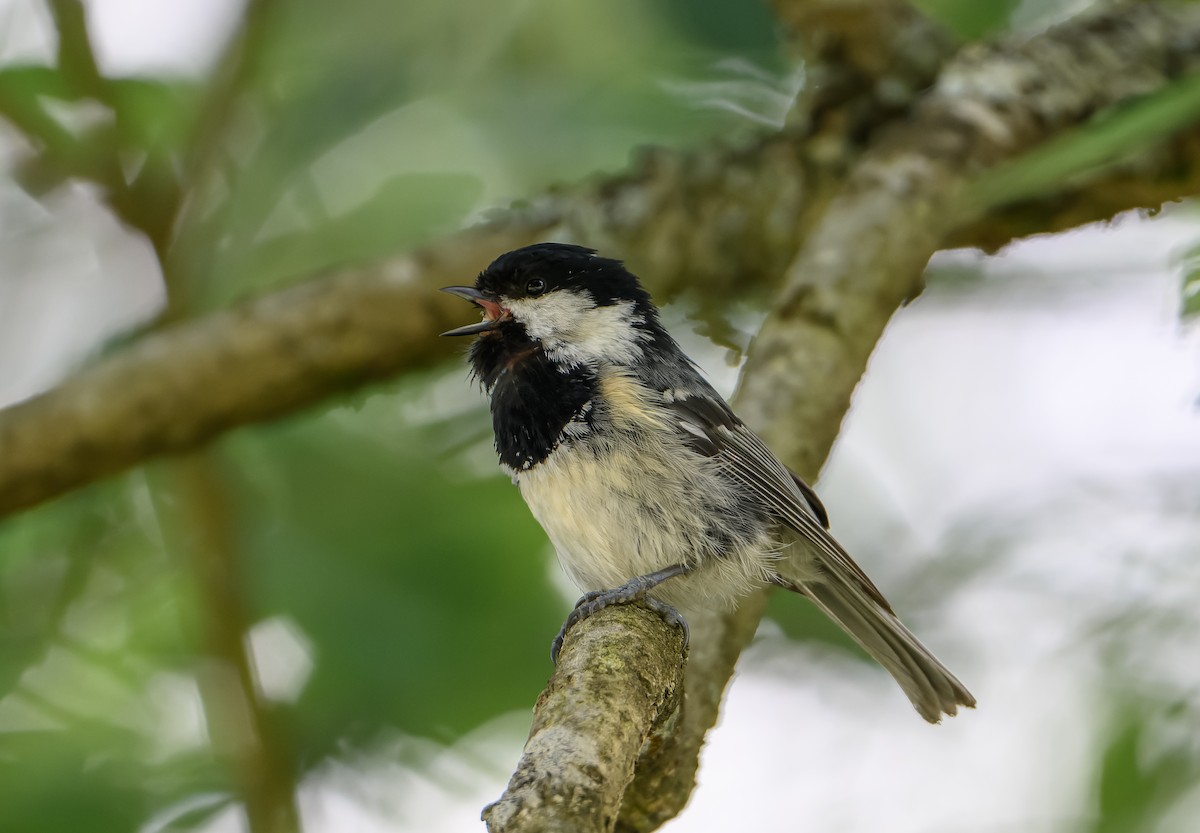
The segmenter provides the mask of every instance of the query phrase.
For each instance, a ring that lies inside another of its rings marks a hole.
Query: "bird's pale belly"
[[[680,464],[677,448],[647,448],[644,442],[635,455],[610,448],[601,451],[560,448],[538,465],[517,475],[517,482],[527,504],[554,544],[563,568],[582,591],[614,588],[633,578],[676,564],[695,565],[698,569],[690,575],[668,580],[651,594],[683,609],[728,604],[769,580],[780,549],[767,522],[751,520],[737,489],[720,475],[716,462]]]

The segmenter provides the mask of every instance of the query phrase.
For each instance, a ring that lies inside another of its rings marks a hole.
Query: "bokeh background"
[[[819,486],[834,527],[911,625],[978,695],[980,708],[934,729],[918,719],[893,683],[794,598],[778,598],[743,661],[705,753],[693,802],[668,831],[977,831],[1195,831],[1200,817],[1200,414],[1200,337],[1184,322],[1182,281],[1200,226],[1190,205],[1015,245],[996,256],[943,252],[930,265],[927,292],[898,315],[879,346]],[[153,463],[0,523],[0,831],[234,831],[251,829],[236,795],[249,777],[296,799],[307,832],[480,830],[479,809],[499,794],[520,752],[532,704],[550,670],[547,648],[573,598],[540,531],[494,463],[485,405],[457,360],[272,423],[227,434],[200,463]],[[114,139],[151,196],[181,154],[204,155],[204,114],[235,36],[246,35],[240,81],[259,93],[233,115],[226,189],[197,199],[192,246],[165,273],[153,242],[132,231],[85,176],[90,143],[63,144],[58,167],[38,165],[11,117],[25,96],[53,100],[53,118],[86,136],[96,107],[55,91],[59,20],[38,0],[2,0],[0,13],[0,219],[0,405],[36,394],[162,316],[191,316],[324,270],[374,262],[484,217],[489,209],[554,185],[621,169],[639,146],[736,142],[781,124],[803,81],[764,3],[615,0],[599,4],[528,0],[429,2],[282,0],[256,19],[236,0],[93,0],[84,4],[99,67],[123,104]],[[929,1],[920,4],[965,38],[1040,29],[1088,3]],[[732,392],[741,355],[698,334],[715,329],[686,299],[666,310],[672,328],[722,391]],[[262,708],[243,715],[211,658],[241,638]],[[237,555],[215,581],[196,554],[212,538]],[[747,342],[763,312],[748,304],[733,318],[735,341]],[[246,754],[243,729],[253,723],[260,741]]]

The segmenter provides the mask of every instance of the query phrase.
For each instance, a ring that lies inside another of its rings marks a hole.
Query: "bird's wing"
[[[769,515],[808,542],[825,569],[840,575],[852,577],[864,592],[891,614],[891,607],[880,591],[826,529],[827,517],[825,510],[813,491],[801,478],[792,472],[770,451],[759,437],[747,428],[717,393],[693,389],[685,393],[670,391],[664,394],[664,405],[677,422],[676,426],[694,450],[721,461],[731,477],[756,496]]]
[[[777,583],[809,598],[891,673],[922,716],[934,723],[944,714],[955,715],[958,705],[975,706],[974,697],[899,620],[885,598],[860,568],[824,528],[824,510],[803,481],[788,470],[753,432],[744,426],[714,390],[694,383],[663,392],[665,404],[679,431],[695,451],[718,459],[731,477],[755,496],[770,516],[802,537],[820,569],[820,580],[797,580],[781,569]]]

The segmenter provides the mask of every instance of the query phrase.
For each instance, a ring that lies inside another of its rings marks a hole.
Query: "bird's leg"
[[[635,577],[624,584],[612,589],[590,591],[580,598],[560,629],[552,644],[551,657],[555,663],[567,632],[577,623],[608,606],[640,601],[660,615],[667,624],[678,626],[683,630],[686,648],[690,637],[688,625],[679,612],[669,605],[656,599],[648,598],[646,594],[665,580],[691,572],[694,567],[684,564],[676,564],[648,574]]]

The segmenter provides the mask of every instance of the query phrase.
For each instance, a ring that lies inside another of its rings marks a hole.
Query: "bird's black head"
[[[483,339],[499,339],[514,346],[528,344],[541,348],[550,359],[565,366],[635,363],[647,343],[654,341],[662,333],[651,297],[620,261],[597,256],[592,249],[567,244],[541,243],[502,254],[478,276],[474,287],[449,287],[445,290],[472,301],[483,309],[484,321],[451,331],[445,335],[483,334]]]
[[[570,244],[542,243],[518,249],[499,256],[481,273],[476,282],[476,289],[487,294],[519,299],[548,295],[561,290],[587,294],[595,306],[607,306],[623,301],[649,307],[651,296],[641,287],[637,278],[625,269],[621,261],[598,256],[592,249]]]

